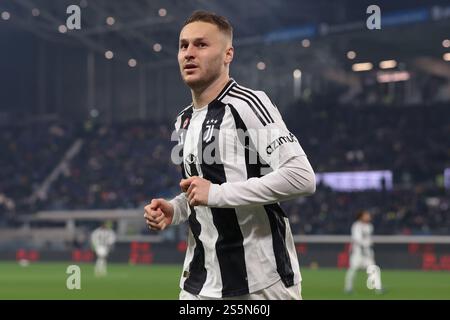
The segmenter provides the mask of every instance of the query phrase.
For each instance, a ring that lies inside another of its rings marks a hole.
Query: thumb
[[[160,200],[162,199],[152,199],[150,204],[150,208],[153,210],[155,210],[161,205],[161,201]]]
[[[165,215],[170,211],[170,209],[172,206],[167,200],[163,199],[156,199],[159,201],[158,210],[161,213]]]
[[[180,186],[183,191],[186,191],[189,187],[191,183],[195,177],[191,177],[187,179],[182,179],[180,182]]]
[[[157,203],[157,206],[153,210],[157,211],[158,214],[166,216],[171,213],[172,210],[173,212],[173,206],[166,200],[162,198],[158,199],[155,199],[155,203]]]

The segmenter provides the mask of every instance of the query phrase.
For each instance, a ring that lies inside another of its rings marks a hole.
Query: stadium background
[[[190,100],[189,92],[180,79],[176,58],[178,34],[182,22],[193,10],[204,9],[228,16],[235,29],[235,57],[230,74],[242,85],[266,91],[282,113],[289,128],[298,137],[318,176],[317,192],[313,196],[284,203],[295,237],[304,280],[303,296],[307,299],[450,299],[450,293],[450,41],[450,7],[447,1],[269,1],[152,1],[84,0],[80,1],[30,0],[5,0],[0,5],[0,299],[104,299],[176,299],[178,280],[184,255],[186,226],[176,227],[159,234],[147,230],[142,217],[144,205],[153,197],[171,197],[178,193],[179,169],[170,163],[171,135],[174,117]],[[387,293],[377,297],[365,287],[364,273],[360,272],[355,295],[347,296],[342,292],[345,269],[348,264],[348,236],[355,212],[366,208],[373,213],[375,232],[375,252]],[[93,255],[89,242],[90,232],[104,220],[112,220],[119,239],[111,256],[110,272],[106,279],[93,277]],[[78,292],[65,289],[66,269],[71,263],[82,266],[82,290]],[[67,30],[67,7],[73,3],[81,7],[81,30]],[[366,9],[371,3],[381,7],[381,30],[368,30]]]

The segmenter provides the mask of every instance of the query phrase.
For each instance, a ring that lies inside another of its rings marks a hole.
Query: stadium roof
[[[72,48],[95,52],[103,59],[114,56],[114,65],[131,65],[131,58],[141,71],[149,72],[154,68],[172,72],[178,68],[176,58],[180,26],[191,12],[199,9],[211,11],[228,17],[234,27],[234,44],[236,51],[232,72],[241,71],[247,83],[257,82],[264,78],[261,82],[279,92],[278,100],[287,105],[289,101],[280,100],[288,95],[296,73],[302,75],[302,87],[321,92],[321,88],[331,83],[333,88],[348,89],[350,99],[363,91],[364,86],[379,82],[380,62],[386,60],[395,61],[394,71],[409,75],[414,81],[425,82],[429,76],[445,82],[450,78],[450,64],[444,60],[444,56],[450,59],[450,6],[447,0],[380,0],[376,3],[381,9],[381,30],[369,30],[366,25],[367,7],[373,3],[368,0],[279,0],[248,0],[244,1],[226,0],[129,0],[5,0],[0,3],[0,39],[4,44],[12,43],[10,54],[0,58],[0,62],[6,65],[19,66],[22,62],[21,56],[25,50],[38,50],[38,41],[30,41],[34,36],[66,49],[59,51],[61,55],[70,54]],[[68,6],[76,4],[81,8],[81,30],[68,30],[65,26]],[[371,63],[371,72],[354,72],[355,63]],[[10,71],[10,77],[19,77],[16,72]],[[346,57],[353,50],[354,60]],[[256,68],[266,70],[263,76]],[[250,73],[247,66],[254,66]],[[448,46],[443,45],[446,38]]]
[[[279,50],[297,56],[310,52],[313,56],[317,56],[313,46],[308,50],[301,50],[300,41],[304,38],[319,40],[325,35],[323,31],[331,28],[344,30],[338,38],[327,37],[328,47],[333,53],[344,54],[349,50],[354,50],[367,59],[385,59],[385,57],[374,57],[372,53],[380,52],[379,47],[383,45],[383,54],[392,50],[392,56],[429,54],[430,49],[438,55],[437,49],[448,28],[448,22],[438,25],[427,26],[422,24],[411,32],[410,25],[404,28],[397,28],[394,33],[371,33],[362,29],[367,18],[366,9],[371,1],[337,1],[319,0],[283,1],[261,0],[238,1],[184,0],[167,1],[141,0],[126,1],[116,0],[4,0],[0,5],[0,12],[7,11],[12,15],[8,22],[21,30],[26,30],[51,41],[57,41],[71,45],[83,45],[102,54],[108,50],[113,51],[116,58],[126,61],[132,57],[145,64],[161,66],[174,63],[174,56],[177,50],[177,42],[180,25],[193,10],[202,9],[216,12],[229,18],[235,29],[235,47],[253,46],[247,58],[255,57],[255,51],[259,48],[261,56],[268,55],[269,59],[279,57]],[[391,1],[381,0],[376,3],[381,7],[383,18],[385,14],[424,9],[430,11],[433,6],[445,6],[448,1],[430,0],[426,1]],[[69,30],[65,33],[60,32],[59,27],[64,24],[68,16],[66,12],[67,6],[77,4],[81,7],[82,21],[82,30]],[[279,40],[297,41],[300,46],[267,46]],[[396,20],[401,20],[403,16],[398,16]],[[280,62],[289,60],[283,57]],[[426,22],[410,20],[410,22]]]

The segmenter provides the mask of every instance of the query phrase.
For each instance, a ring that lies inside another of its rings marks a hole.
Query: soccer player
[[[365,269],[368,275],[368,285],[370,289],[375,289],[376,293],[383,293],[381,282],[380,268],[375,264],[372,238],[373,226],[371,223],[371,216],[370,212],[366,210],[362,210],[357,215],[357,220],[352,224],[351,231],[351,237],[352,239],[350,252],[351,252],[349,264],[349,268],[347,271],[345,279],[345,292],[350,294],[353,290],[353,286],[354,278],[358,269]]]
[[[301,299],[301,277],[298,260],[288,219],[278,201],[315,193],[315,176],[312,168],[296,137],[288,131],[279,111],[264,92],[252,90],[240,85],[229,76],[229,68],[233,59],[232,28],[226,18],[205,11],[196,11],[186,21],[180,33],[178,59],[182,79],[191,90],[192,103],[179,113],[175,123],[183,178],[180,183],[182,193],[171,200],[154,199],[145,208],[145,219],[151,229],[161,230],[170,225],[176,225],[187,220],[189,224],[188,245],[180,285],[180,299]]]
[[[99,228],[95,229],[91,235],[91,242],[97,257],[95,268],[95,275],[99,277],[107,275],[107,257],[115,242],[116,238],[115,232],[112,229],[111,222],[104,222]]]

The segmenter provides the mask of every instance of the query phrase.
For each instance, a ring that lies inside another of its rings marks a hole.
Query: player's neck
[[[193,104],[194,108],[201,108],[205,106],[215,99],[219,94],[228,82],[230,78],[228,74],[224,74],[216,79],[206,87],[202,88],[191,89],[192,97]]]

